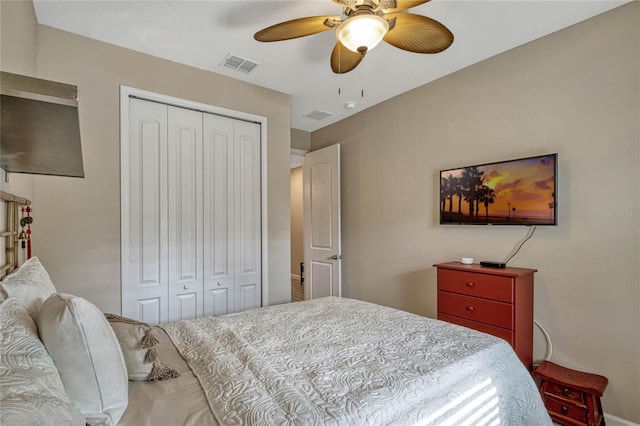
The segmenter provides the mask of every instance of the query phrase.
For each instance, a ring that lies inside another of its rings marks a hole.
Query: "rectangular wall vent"
[[[254,69],[260,64],[254,61],[249,60],[229,53],[219,65],[236,70],[241,72],[248,73]]]
[[[304,116],[304,117],[320,121],[334,115],[334,114],[329,112],[316,109],[309,113],[305,115]]]

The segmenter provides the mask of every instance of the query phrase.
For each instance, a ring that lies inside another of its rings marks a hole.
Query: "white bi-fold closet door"
[[[127,147],[123,143],[122,250],[122,315],[153,324],[193,318],[205,315],[220,315],[258,307],[261,303],[261,239],[260,124],[140,99],[129,98],[129,134]]]

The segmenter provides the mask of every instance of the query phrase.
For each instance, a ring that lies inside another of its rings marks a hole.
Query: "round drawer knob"
[[[189,285],[185,285],[182,287],[186,290],[189,289],[190,286]]]
[[[474,307],[472,306],[467,306],[466,309],[468,312],[472,312],[474,311]]]
[[[563,415],[566,415],[568,411],[568,408],[566,406],[562,406],[561,411]]]
[[[569,389],[565,387],[565,388],[562,389],[562,392],[563,396],[568,396],[569,390]]]
[[[466,286],[469,287],[474,287],[475,285],[475,283],[471,281],[470,281],[466,283]]]

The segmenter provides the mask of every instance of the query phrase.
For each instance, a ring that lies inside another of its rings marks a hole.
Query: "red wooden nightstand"
[[[535,269],[515,268],[494,268],[473,264],[469,265],[458,262],[451,262],[433,265],[437,268],[437,287],[438,319],[464,326],[502,338],[508,342],[524,365],[531,371],[533,364],[533,290]]]
[[[554,421],[563,425],[574,425],[605,426],[600,398],[603,394],[609,380],[603,376],[572,370],[547,361],[543,361],[532,373],[536,377],[542,379],[540,392],[546,408]]]

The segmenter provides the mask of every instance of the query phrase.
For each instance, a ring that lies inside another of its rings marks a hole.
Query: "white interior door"
[[[234,173],[234,121],[218,115],[204,114],[204,144],[203,148],[204,162],[204,287],[205,296],[204,315],[217,316],[234,312],[235,289],[234,254],[235,226],[234,203],[235,197],[233,173]]]
[[[303,160],[304,214],[304,240],[305,300],[328,296],[341,296],[341,235],[340,212],[340,145],[337,144],[315,151],[306,154]]]
[[[168,246],[167,221],[168,204],[167,197],[167,106],[135,99],[131,99],[129,125],[128,131],[129,143],[122,145],[122,155],[126,160],[122,165],[122,309],[123,315],[153,324],[167,322],[168,299],[167,295],[168,275],[166,252]]]
[[[195,318],[203,315],[203,295],[202,276],[203,264],[202,241],[203,237],[202,176],[202,112],[169,106],[168,111],[168,218],[168,263],[169,279],[168,294],[169,322]]]
[[[260,156],[261,151],[260,142],[260,124],[238,120],[234,120],[234,132],[235,200],[234,214],[235,218],[235,276],[236,280],[235,289],[235,312],[261,307],[262,298],[261,285],[262,270],[261,251],[261,221]]]

